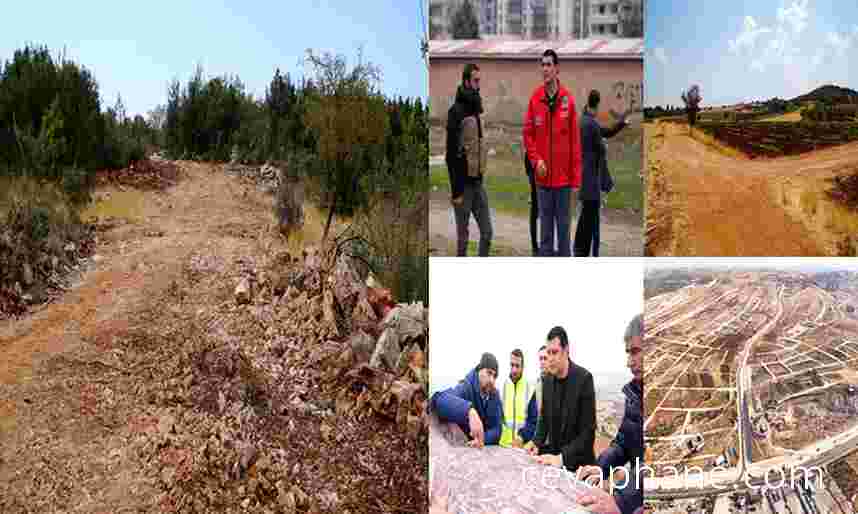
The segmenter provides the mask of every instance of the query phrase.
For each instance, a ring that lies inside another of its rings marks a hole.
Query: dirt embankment
[[[383,290],[369,288],[345,262],[290,255],[273,222],[271,198],[217,166],[179,161],[183,179],[165,191],[122,190],[109,184],[100,189],[100,211],[120,213],[132,194],[135,208],[114,217],[99,235],[97,262],[91,260],[78,285],[53,302],[37,308],[24,319],[2,321],[0,334],[0,512],[52,512],[73,506],[79,512],[212,512],[408,512],[426,510],[425,470],[428,463],[425,427],[420,415],[426,390],[427,337],[426,312],[420,305],[394,305]],[[239,282],[250,287],[246,292],[235,290]]]
[[[647,201],[647,255],[710,256],[858,256],[858,214],[833,201],[827,194],[834,177],[851,173],[858,163],[858,142],[793,157],[749,160],[715,144],[695,132],[692,138],[686,125],[659,122],[646,125],[648,164]]]

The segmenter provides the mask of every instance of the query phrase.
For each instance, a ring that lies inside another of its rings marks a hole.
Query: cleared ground
[[[645,434],[658,466],[685,464],[712,466],[719,455],[744,452],[739,436],[748,442],[746,458],[750,463],[785,455],[853,428],[858,410],[858,331],[853,323],[858,319],[850,304],[858,295],[858,276],[847,289],[831,291],[818,287],[811,276],[799,273],[706,273],[700,274],[707,279],[647,299],[645,307],[644,379],[647,384],[645,398]],[[685,443],[699,434],[704,438],[703,448],[693,451]]]
[[[344,348],[328,339],[317,342],[321,299],[304,293],[274,298],[258,294],[249,305],[236,305],[234,291],[238,278],[254,272],[258,283],[276,284],[272,269],[290,270],[289,247],[272,226],[272,198],[215,165],[180,162],[184,179],[165,193],[111,191],[110,199],[92,212],[122,217],[99,235],[98,260],[60,300],[40,307],[25,318],[0,323],[0,512],[77,512],[260,511],[282,505],[294,486],[304,492],[291,497],[299,511],[395,512],[426,509],[425,473],[413,458],[429,454],[425,444],[404,436],[395,423],[364,414],[359,422],[341,394],[335,398],[324,392],[328,367],[319,360],[332,348],[338,356]],[[304,242],[311,243],[318,229],[308,226]],[[133,210],[110,203],[135,199]],[[319,218],[310,210],[307,223],[320,224]],[[276,394],[295,401],[283,406]]]
[[[858,254],[858,214],[831,201],[826,194],[832,178],[848,174],[858,167],[858,142],[794,157],[750,160],[694,131],[690,133],[687,125],[667,122],[654,122],[645,125],[647,164],[647,212],[646,255],[709,256],[814,256]]]

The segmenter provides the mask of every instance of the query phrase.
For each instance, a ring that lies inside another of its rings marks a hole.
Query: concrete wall
[[[444,58],[431,60],[429,76],[430,106],[430,117],[435,120],[445,121],[448,109],[454,100],[456,88],[461,81],[462,69],[467,62],[476,62],[481,68],[481,86],[485,112],[483,119],[488,123],[521,124],[532,92],[541,83],[541,72],[537,60],[515,60],[485,59],[465,60]],[[599,90],[602,97],[601,110],[606,111],[610,109],[621,112],[633,106],[637,111],[642,107],[643,89],[643,63],[639,60],[575,60],[560,63],[560,81],[573,94],[579,114],[591,89]]]

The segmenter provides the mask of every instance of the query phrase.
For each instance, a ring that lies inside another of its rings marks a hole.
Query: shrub
[[[402,195],[396,194],[373,195],[373,203],[359,212],[352,228],[364,243],[354,249],[372,265],[382,283],[389,287],[399,301],[409,301],[422,300],[428,302],[428,245],[426,220],[428,216],[428,204],[426,195],[419,195],[408,202]]]

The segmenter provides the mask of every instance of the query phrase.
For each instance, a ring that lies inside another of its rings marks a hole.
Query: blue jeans
[[[538,190],[538,198],[540,221],[540,256],[554,256],[567,257],[571,256],[570,235],[570,201],[571,187],[547,188],[540,186]],[[554,248],[555,231],[556,229],[558,245],[556,253]]]

